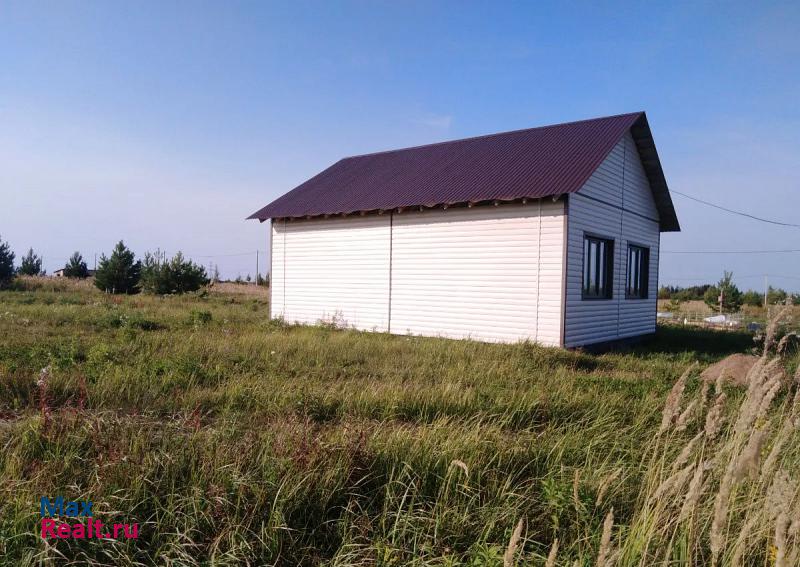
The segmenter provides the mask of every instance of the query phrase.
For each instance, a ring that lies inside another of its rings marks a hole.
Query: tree
[[[788,296],[786,291],[782,289],[769,286],[768,291],[767,300],[768,298],[768,304],[785,304]]]
[[[145,292],[163,295],[170,294],[177,294],[194,291],[209,283],[205,268],[183,257],[182,253],[178,252],[169,262],[162,262],[155,256],[150,253],[146,254],[142,270],[141,287]]]
[[[26,254],[26,255],[21,258],[21,264],[18,270],[18,274],[22,275],[35,276],[43,274],[42,269],[42,259],[34,253],[33,249],[31,247]]]
[[[125,294],[131,294],[138,293],[141,274],[141,262],[135,260],[134,253],[127,248],[121,240],[115,247],[110,257],[101,256],[95,277],[95,286],[108,293]]]
[[[749,306],[758,307],[763,306],[763,294],[752,290],[748,290],[742,294],[741,298],[743,304]]]
[[[9,244],[0,238],[0,287],[1,287],[8,283],[13,277],[15,272],[14,269],[14,263],[15,255],[11,250]]]
[[[63,271],[65,276],[71,278],[77,278],[84,279],[89,275],[86,263],[84,262],[80,253],[76,251],[70,258],[68,263],[65,266]]]
[[[742,296],[741,292],[733,282],[733,273],[725,271],[722,279],[714,286],[709,287],[705,293],[703,298],[707,305],[713,309],[718,309],[720,304],[720,294],[722,297],[722,310],[728,312],[734,312],[738,311],[742,304]]]

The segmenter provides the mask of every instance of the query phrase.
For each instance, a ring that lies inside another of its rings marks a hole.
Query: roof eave
[[[652,133],[645,113],[643,111],[630,130],[637,147],[641,161],[648,179],[656,204],[659,214],[661,232],[679,232],[681,228],[674,207]]]

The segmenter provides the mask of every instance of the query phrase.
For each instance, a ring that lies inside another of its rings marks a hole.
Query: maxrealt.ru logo
[[[41,525],[41,537],[45,539],[51,538],[62,539],[116,539],[120,538],[133,539],[138,538],[138,524],[112,524],[108,526],[93,517],[93,501],[66,501],[61,495],[52,500],[46,497],[42,497],[40,503]],[[63,517],[76,519],[81,518],[83,522],[73,522],[56,520],[53,516]]]

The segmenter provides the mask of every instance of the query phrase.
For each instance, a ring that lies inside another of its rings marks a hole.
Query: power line
[[[800,276],[795,276],[771,274],[760,274],[738,275],[734,274],[734,279],[762,278],[766,276],[770,278],[787,279],[800,280]],[[714,276],[694,277],[662,277],[661,280],[674,280],[697,281],[710,281],[719,278],[718,274]]]
[[[771,250],[662,250],[661,254],[760,254],[783,253],[800,253],[800,249],[773,249]]]
[[[262,253],[265,252],[261,250],[255,250],[251,251],[238,253],[218,254],[210,255],[200,255],[196,254],[184,253],[185,256],[201,258],[206,258],[229,257],[253,255],[257,252]]]
[[[708,206],[733,214],[770,224],[787,227],[800,228],[800,224],[788,223],[764,218],[740,211],[733,210],[695,197],[679,191],[671,189],[670,192],[679,195]]]

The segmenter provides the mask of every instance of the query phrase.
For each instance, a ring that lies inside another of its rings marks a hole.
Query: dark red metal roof
[[[259,219],[344,214],[417,206],[427,207],[554,196],[578,191],[629,129],[633,133],[659,207],[662,230],[680,230],[644,112],[633,113],[483,136],[345,158],[282,196],[249,217]]]

